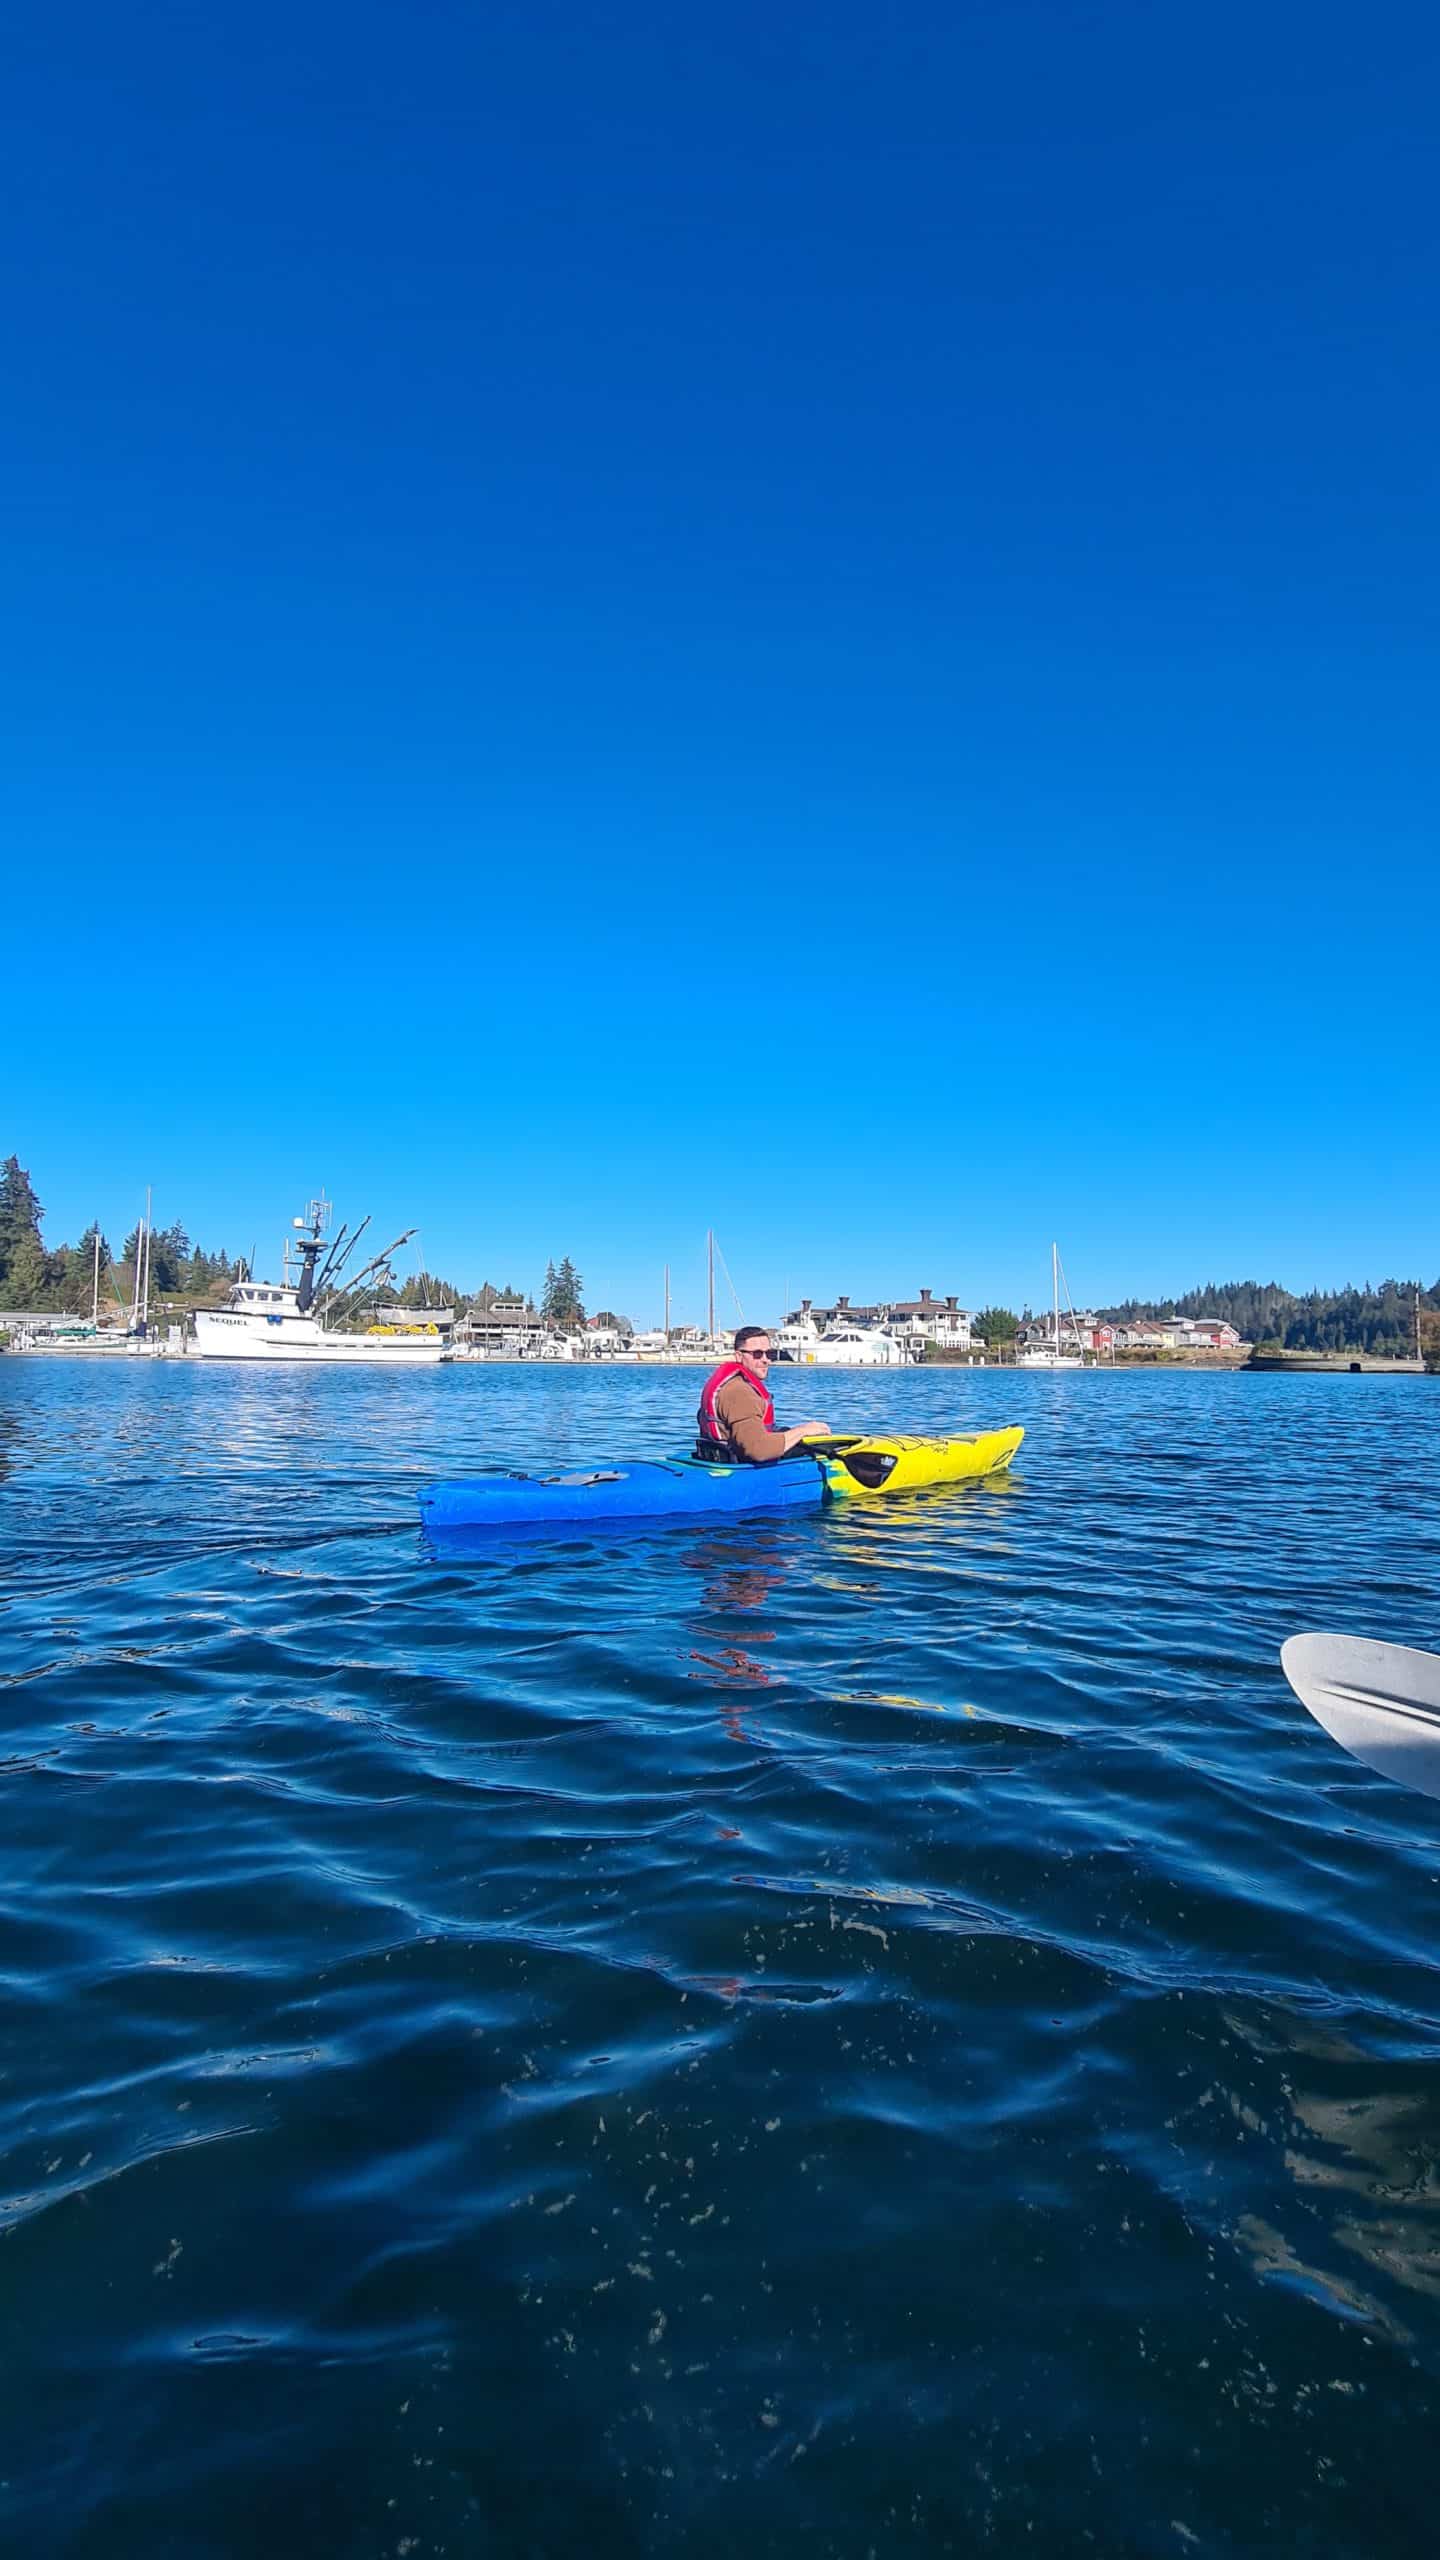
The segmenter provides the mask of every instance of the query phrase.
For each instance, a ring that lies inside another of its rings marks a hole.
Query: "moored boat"
[[[200,1309],[194,1314],[195,1353],[202,1358],[254,1360],[411,1368],[437,1364],[448,1355],[445,1336],[419,1310],[415,1316],[395,1311],[396,1322],[388,1321],[363,1332],[346,1332],[324,1319],[356,1304],[362,1288],[389,1275],[389,1258],[415,1231],[408,1229],[346,1282],[344,1268],[369,1219],[362,1220],[352,1236],[344,1225],[332,1244],[327,1243],[330,1209],[323,1197],[309,1203],[306,1218],[294,1220],[299,1276],[290,1271],[291,1239],[287,1239],[282,1282],[259,1282],[248,1276],[233,1283],[223,1309]]]
[[[1080,1369],[1086,1365],[1079,1346],[1079,1335],[1073,1307],[1069,1308],[1074,1348],[1070,1350],[1062,1348],[1060,1305],[1061,1267],[1057,1244],[1052,1243],[1053,1325],[1050,1341],[1033,1346],[1019,1355],[1015,1366],[1033,1369]]]

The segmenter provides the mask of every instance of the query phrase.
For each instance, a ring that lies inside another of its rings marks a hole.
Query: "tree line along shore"
[[[1095,1311],[1095,1321],[1121,1330],[1177,1318],[1212,1319],[1234,1326],[1248,1352],[1120,1350],[1119,1363],[1233,1366],[1249,1353],[1404,1358],[1418,1351],[1429,1368],[1440,1368],[1440,1279],[1428,1287],[1415,1280],[1388,1279],[1326,1291],[1292,1292],[1276,1282],[1211,1283],[1168,1300],[1129,1300]],[[29,1174],[13,1154],[0,1167],[0,1309],[84,1315],[92,1308],[98,1266],[101,1313],[119,1313],[131,1305],[140,1229],[127,1236],[118,1255],[94,1222],[74,1244],[45,1245],[42,1208]],[[244,1258],[193,1242],[182,1222],[149,1231],[149,1277],[152,1303],[177,1316],[222,1300],[247,1267]],[[377,1293],[374,1304],[410,1307],[447,1303],[461,1315],[521,1296],[487,1281],[473,1291],[430,1274]],[[537,1313],[557,1331],[577,1331],[588,1323],[582,1275],[569,1255],[548,1264]],[[992,1304],[971,1319],[975,1339],[1003,1358],[1030,1314]],[[624,1335],[634,1330],[625,1316],[607,1307],[597,1319]],[[929,1356],[947,1357],[937,1344]]]

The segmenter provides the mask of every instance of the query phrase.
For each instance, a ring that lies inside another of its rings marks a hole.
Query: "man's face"
[[[737,1355],[741,1362],[761,1384],[767,1383],[773,1355],[773,1346],[767,1335],[753,1341],[747,1342]]]

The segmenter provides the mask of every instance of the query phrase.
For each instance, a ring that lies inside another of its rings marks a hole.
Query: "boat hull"
[[[542,1479],[518,1474],[445,1481],[421,1491],[422,1526],[436,1541],[520,1528],[574,1529],[662,1520],[756,1516],[816,1510],[826,1501],[980,1479],[1007,1466],[1024,1436],[1020,1427],[935,1440],[885,1435],[821,1445],[823,1449],[769,1466],[711,1466],[683,1456],[661,1462],[618,1460]]]
[[[719,1467],[682,1458],[659,1462],[619,1460],[547,1478],[501,1475],[446,1481],[427,1488],[420,1495],[422,1524],[431,1535],[462,1534],[535,1526],[602,1527],[614,1523],[765,1515],[818,1509],[825,1495],[820,1467],[806,1460],[767,1467]]]
[[[888,1494],[983,1478],[1007,1468],[1024,1438],[1023,1427],[1013,1426],[1001,1430],[940,1438],[877,1435],[858,1440],[821,1459],[829,1498],[850,1500],[860,1495]]]
[[[446,1356],[443,1337],[330,1334],[306,1319],[286,1318],[258,1331],[252,1317],[205,1311],[196,1314],[194,1356],[213,1359],[356,1366],[418,1367],[438,1364]]]

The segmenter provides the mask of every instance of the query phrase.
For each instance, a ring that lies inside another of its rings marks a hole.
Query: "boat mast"
[[[92,1304],[92,1327],[98,1327],[99,1280],[100,1274],[100,1233],[97,1219],[94,1241],[94,1258]]]
[[[671,1301],[670,1292],[670,1267],[667,1263],[664,1267],[663,1302],[664,1310],[664,1320],[663,1327],[665,1347],[668,1352],[670,1333]]]
[[[129,1331],[137,1334],[142,1328],[142,1292],[144,1304],[148,1306],[148,1280],[145,1269],[151,1193],[147,1186],[146,1211],[137,1228],[134,1267],[132,1278],[132,1300]]]
[[[329,1218],[329,1203],[321,1196],[307,1204],[307,1213],[310,1232],[302,1235],[297,1248],[301,1264],[301,1273],[296,1296],[297,1312],[302,1315],[310,1313],[315,1295],[315,1275],[317,1258],[324,1248],[324,1237]],[[288,1235],[286,1241],[286,1272],[288,1283],[290,1247]]]
[[[707,1232],[708,1264],[708,1330],[709,1342],[713,1346],[715,1336],[714,1273],[714,1258],[715,1250],[713,1229]]]
[[[147,1185],[144,1248],[144,1295],[141,1316],[141,1329],[145,1332],[148,1328],[148,1299],[151,1263],[152,1195],[151,1187]]]
[[[1053,1338],[1054,1349],[1058,1358],[1060,1350],[1059,1286],[1058,1242],[1052,1241],[1052,1275],[1054,1295]]]

